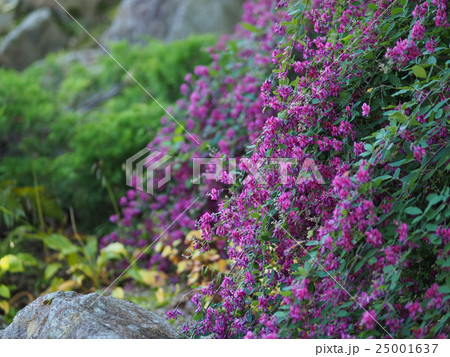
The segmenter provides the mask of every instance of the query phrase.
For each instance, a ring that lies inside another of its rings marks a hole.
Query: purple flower
[[[359,170],[356,176],[357,181],[361,183],[365,183],[371,180],[370,179],[369,173],[367,169],[365,169],[363,165],[361,165]]]
[[[382,243],[383,242],[381,233],[376,229],[372,229],[372,230],[365,232],[367,242],[371,244],[376,247],[376,246],[380,246]]]
[[[416,161],[420,163],[422,162],[422,160],[426,153],[426,149],[419,146],[415,146],[411,144],[411,145],[410,149],[413,151],[413,155]]]
[[[426,28],[424,24],[419,21],[416,21],[413,26],[412,30],[411,31],[411,38],[414,40],[421,40],[424,38],[424,34],[426,30]]]
[[[289,208],[291,203],[290,200],[290,193],[288,192],[283,192],[280,197],[279,200],[282,211],[284,212]]]
[[[361,324],[367,328],[368,329],[372,329],[375,327],[376,321],[376,314],[374,310],[369,310],[371,311],[365,311],[362,317]]]
[[[436,41],[431,39],[432,40],[430,40],[425,43],[425,47],[426,49],[429,53],[433,53],[434,52],[436,47],[437,47],[437,43]]]
[[[409,229],[407,224],[403,222],[397,230],[398,235],[399,233],[399,239],[401,242],[405,241],[408,235],[408,231]]]
[[[168,310],[166,314],[169,320],[173,319],[176,320],[179,318],[177,317],[182,315],[182,314],[179,310],[173,309],[175,310]]]
[[[422,312],[423,312],[423,310],[420,304],[416,301],[417,302],[411,303],[411,302],[406,305],[407,310],[408,308],[410,318],[414,320],[416,319],[417,315],[418,314]]]
[[[362,108],[362,116],[367,117],[369,116],[370,110],[371,109],[369,105],[365,103],[363,103]]]

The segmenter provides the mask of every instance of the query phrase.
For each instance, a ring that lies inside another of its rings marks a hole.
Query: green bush
[[[114,199],[125,190],[123,164],[127,158],[137,152],[153,139],[164,113],[163,109],[108,56],[99,55],[92,65],[86,66],[76,61],[69,61],[65,53],[52,56],[21,73],[0,69],[0,181],[15,180],[19,186],[33,186],[32,169],[36,170],[37,182],[46,186],[47,192],[57,198],[60,205],[64,210],[73,207],[82,230],[102,232],[105,227],[100,226],[112,212]],[[120,43],[112,44],[111,54],[152,95],[166,108],[178,98],[180,85],[183,81],[185,74],[193,70],[196,65],[209,63],[210,58],[205,49],[215,41],[213,36],[197,36],[186,40],[167,44],[152,40],[144,47]]]

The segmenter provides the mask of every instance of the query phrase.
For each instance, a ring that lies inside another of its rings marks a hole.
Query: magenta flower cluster
[[[136,249],[150,243],[163,232],[166,242],[180,241],[196,225],[202,232],[202,251],[215,244],[221,255],[230,259],[230,273],[222,279],[214,278],[209,285],[198,288],[191,301],[196,306],[195,321],[184,327],[187,336],[211,335],[222,338],[240,337],[251,338],[446,337],[449,332],[445,322],[449,312],[448,292],[450,239],[448,205],[450,194],[446,179],[449,161],[447,125],[450,93],[444,74],[447,19],[447,0],[412,1],[400,9],[393,0],[360,1],[346,0],[316,0],[309,2],[270,0],[248,0],[244,6],[243,24],[232,37],[224,37],[212,52],[212,65],[198,67],[181,88],[183,96],[171,113],[182,120],[190,134],[184,134],[170,118],[163,118],[161,130],[149,147],[174,156],[172,181],[153,197],[131,190],[121,199],[122,217],[112,216],[119,229],[102,239],[103,245],[118,241]],[[207,182],[195,187],[189,184],[192,172],[191,159],[205,157],[246,157],[238,162],[238,172],[224,171],[217,182]],[[158,253],[150,252],[140,264],[170,272],[170,262]],[[298,181],[305,160],[313,161],[324,182],[311,174]],[[300,164],[271,164],[270,158],[289,158]],[[263,180],[256,179],[251,163],[256,167]],[[174,320],[180,313],[172,310],[167,316]]]
[[[221,187],[213,180],[203,180],[201,185],[192,185],[193,166],[193,158],[218,158],[227,157],[238,158],[245,153],[245,145],[255,140],[261,131],[270,111],[262,112],[264,101],[260,89],[264,78],[270,75],[271,51],[283,34],[274,27],[284,17],[284,12],[274,13],[270,11],[274,1],[268,0],[249,1],[244,4],[243,22],[260,31],[251,31],[242,26],[238,28],[233,36],[224,36],[215,48],[209,49],[213,63],[208,66],[198,66],[192,74],[188,74],[180,89],[184,97],[170,111],[177,120],[182,122],[189,134],[182,135],[183,130],[168,116],[163,117],[161,123],[162,127],[148,147],[174,158],[170,161],[172,172],[171,182],[151,196],[145,193],[130,189],[120,200],[121,216],[112,215],[110,221],[117,224],[117,229],[101,239],[100,246],[104,247],[113,242],[121,242],[131,249],[140,249],[150,245],[157,237],[166,244],[184,240],[185,235],[195,228],[196,222],[203,211],[216,211]],[[172,268],[170,261],[159,253],[149,250],[141,259],[141,266],[169,272]],[[224,245],[219,244],[216,248],[224,254]],[[280,1],[277,6],[284,8],[284,2]],[[126,266],[126,262],[118,265],[119,269]],[[225,171],[223,178],[226,183],[227,177]],[[187,214],[179,215],[187,209]]]
[[[440,44],[436,41],[448,25],[441,10],[446,8],[446,1],[416,1],[402,10],[413,25],[410,29],[401,26],[389,11],[394,2],[381,0],[362,5],[358,1],[314,1],[312,8],[300,10],[299,20],[305,19],[301,41],[291,34],[300,32],[295,24],[285,29],[286,37],[272,52],[272,62],[276,67],[275,74],[260,87],[265,106],[274,112],[265,122],[262,134],[249,159],[253,164],[271,157],[287,157],[302,161],[312,157],[326,182],[323,186],[313,177],[298,184],[299,167],[287,166],[287,180],[273,165],[263,164],[259,170],[266,180],[255,180],[247,164],[239,167],[244,178],[231,191],[231,196],[220,203],[216,214],[207,213],[199,220],[205,241],[213,242],[219,236],[229,241],[227,254],[234,263],[232,273],[221,285],[214,281],[195,295],[193,301],[202,320],[186,327],[186,332],[202,335],[211,334],[217,337],[273,338],[286,337],[447,337],[448,331],[441,318],[448,315],[448,290],[445,286],[449,270],[445,262],[449,253],[447,219],[443,211],[450,196],[444,181],[442,167],[449,159],[443,155],[448,137],[444,112],[448,113],[449,90],[438,81],[420,94],[403,90],[396,94],[401,76],[408,74],[406,84],[413,85],[424,79],[420,71],[411,72],[411,65],[421,68],[420,63],[436,63],[437,57],[427,58]],[[223,302],[212,305],[203,303],[218,295]],[[387,49],[383,42],[402,37]],[[385,30],[388,26],[399,35],[391,37]],[[368,63],[368,58],[382,58],[381,62]],[[383,93],[384,81],[392,91]],[[347,38],[358,38],[354,44]],[[342,34],[336,41],[335,33]]]

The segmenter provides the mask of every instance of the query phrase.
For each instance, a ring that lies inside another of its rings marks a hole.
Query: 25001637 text
[[[376,352],[377,354],[398,353],[410,353],[408,354],[415,353],[420,354],[435,353],[439,344],[392,344],[386,343],[384,344],[376,344],[377,347]]]

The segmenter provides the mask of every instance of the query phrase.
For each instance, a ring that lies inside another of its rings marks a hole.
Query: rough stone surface
[[[48,8],[43,8],[33,12],[25,18],[21,24],[5,36],[0,46],[0,65],[7,68],[13,68],[21,71],[36,60],[42,58],[47,54],[51,52],[59,49],[67,43],[69,36],[59,24],[52,11]]]
[[[243,0],[123,0],[118,9],[113,23],[103,36],[103,40],[128,40],[132,42],[138,42],[144,37],[149,36],[168,41],[185,38],[192,34],[209,33],[231,33],[241,17]]]
[[[177,9],[181,6],[183,0],[123,0],[120,5],[117,11],[111,27],[107,30],[103,36],[103,40],[110,40],[114,41],[121,40],[127,40],[133,42],[139,42],[145,36],[151,36],[160,39],[166,39],[169,27],[172,22]]]
[[[242,10],[243,0],[185,0],[176,13],[168,34],[166,40],[172,41],[184,38],[192,34],[207,33],[215,33],[219,34],[232,33],[236,24],[240,21],[242,14]]]
[[[74,292],[55,292],[41,297],[37,299],[18,313],[11,324],[0,333],[0,337],[4,339],[23,339],[27,338],[34,339],[60,338],[77,339],[146,339],[177,338],[176,334],[173,328],[162,318],[153,313],[146,310],[131,302],[110,297],[105,297],[94,293],[86,295],[78,294]]]
[[[4,13],[0,12],[0,36],[2,36],[8,32],[8,31],[12,26],[14,21],[14,17],[12,12],[10,12]]]
[[[99,14],[109,7],[119,2],[119,0],[58,0],[57,4],[55,0],[20,0],[18,7],[18,14],[26,14],[37,9],[44,7],[50,7],[59,12],[64,13],[64,11],[61,6],[73,16],[78,20],[94,21]]]

